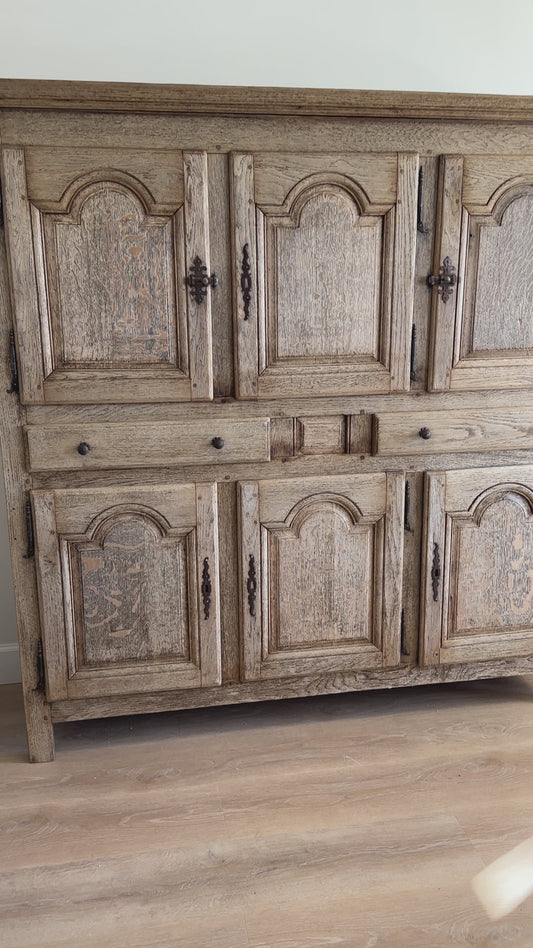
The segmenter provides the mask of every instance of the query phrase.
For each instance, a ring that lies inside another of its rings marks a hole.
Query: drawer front
[[[220,464],[263,461],[269,460],[269,419],[261,418],[248,421],[235,421],[225,419],[189,422],[164,422],[148,424],[87,424],[26,426],[30,468],[34,471],[151,467],[191,464]]]
[[[503,409],[384,413],[375,416],[374,453],[383,456],[408,455],[506,450],[533,449],[533,412],[533,408]]]

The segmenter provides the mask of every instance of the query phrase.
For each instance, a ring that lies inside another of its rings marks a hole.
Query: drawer
[[[189,422],[162,422],[146,424],[97,424],[35,425],[26,427],[30,469],[36,471],[150,467],[190,464],[220,464],[263,461],[269,460],[269,418],[249,420],[214,419]]]
[[[374,453],[383,456],[510,450],[533,449],[533,408],[475,410],[461,410],[416,412],[382,413],[375,416],[374,439]]]

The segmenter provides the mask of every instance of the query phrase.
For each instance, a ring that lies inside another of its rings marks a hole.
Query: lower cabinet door
[[[216,685],[221,680],[216,484],[185,484],[176,486],[97,488],[34,491],[32,497],[48,700],[69,699]]]
[[[426,522],[422,601],[422,662],[427,665],[509,658],[533,654],[533,466],[520,466],[426,474]]]
[[[400,661],[404,476],[400,473],[338,476],[240,483],[241,541],[241,607],[243,638],[243,671],[245,679],[278,678],[396,666]]]

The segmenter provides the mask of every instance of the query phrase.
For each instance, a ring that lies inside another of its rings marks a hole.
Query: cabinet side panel
[[[43,370],[41,336],[30,210],[27,193],[24,151],[20,148],[3,148],[2,152],[1,173],[3,184],[3,194],[6,240],[11,281],[11,287],[21,379],[21,397],[27,403],[43,402]]]
[[[0,430],[11,558],[17,620],[29,756],[32,762],[51,761],[54,757],[54,740],[50,709],[43,690],[39,690],[38,655],[40,632],[36,579],[34,561],[25,557],[25,495],[22,489],[25,456],[21,426],[22,422],[20,405],[16,393],[10,393],[11,383],[8,355],[5,346],[9,333],[9,308],[6,257],[3,237],[0,229],[0,323],[2,344],[0,363]]]

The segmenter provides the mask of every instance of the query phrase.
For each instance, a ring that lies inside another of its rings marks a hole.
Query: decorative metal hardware
[[[208,619],[210,614],[211,598],[212,587],[210,579],[209,562],[207,556],[203,561],[202,581],[201,588],[202,601],[204,610],[204,619]]]
[[[405,484],[404,509],[404,531],[410,533],[414,533],[413,529],[410,524],[410,504],[411,500],[410,493],[410,484],[407,480]]]
[[[246,588],[247,588],[249,612],[252,617],[256,616],[257,577],[256,574],[255,559],[253,554],[249,554],[249,564]]]
[[[197,304],[201,304],[205,299],[207,295],[207,289],[209,286],[214,287],[218,285],[218,279],[215,274],[207,276],[207,266],[203,264],[200,257],[196,256],[191,267],[189,267],[188,285],[191,289],[191,297]]]
[[[437,286],[440,295],[443,303],[447,302],[453,292],[453,289],[457,282],[457,277],[455,272],[455,268],[452,264],[450,259],[447,255],[439,269],[439,275],[430,274],[427,279],[427,284],[431,287]]]
[[[10,394],[14,393],[19,394],[19,378],[17,354],[15,340],[15,334],[13,329],[10,329],[9,334],[9,357],[11,376],[11,387],[6,391]]]
[[[424,440],[428,440],[432,437],[432,433],[430,429],[427,427],[422,427],[419,431],[418,433],[420,438]]]
[[[91,449],[90,445],[86,442],[82,442],[77,446],[77,450],[80,455],[85,456],[89,453]]]
[[[249,251],[249,247],[247,243],[243,247],[242,259],[241,278],[240,284],[243,298],[244,316],[244,320],[248,320],[250,313],[250,305],[252,298],[251,292],[252,290],[252,278]]]
[[[438,595],[441,573],[441,567],[439,546],[437,542],[434,542],[433,551],[433,559],[431,572],[431,576],[433,595],[433,600],[438,602]]]
[[[408,656],[409,652],[406,645],[406,630],[405,611],[402,607],[401,613],[400,636],[400,649],[401,655]]]
[[[36,663],[37,679],[37,683],[34,692],[44,693],[46,688],[45,681],[45,667],[42,640],[39,639],[37,647]]]
[[[416,372],[416,348],[417,334],[416,325],[412,324],[411,341],[410,364],[410,381],[417,381]]]
[[[223,448],[225,443],[223,438],[222,438],[218,436],[217,437],[213,437],[211,443],[213,447],[217,449],[221,449]]]
[[[427,233],[423,223],[424,186],[424,171],[423,167],[419,167],[418,183],[417,206],[417,231],[423,234]]]
[[[34,526],[33,521],[33,515],[31,501],[28,497],[26,501],[25,510],[25,517],[27,540],[27,550],[23,557],[26,559],[30,559],[34,557],[35,551]]]

